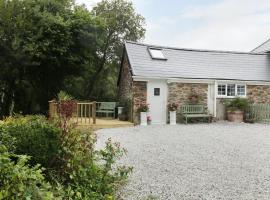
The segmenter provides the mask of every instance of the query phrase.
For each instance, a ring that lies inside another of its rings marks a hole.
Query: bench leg
[[[186,118],[186,122],[185,122],[187,125],[187,116]]]

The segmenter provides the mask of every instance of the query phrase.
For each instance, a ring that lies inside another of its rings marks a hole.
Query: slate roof
[[[243,52],[219,51],[184,49],[151,45],[132,42],[126,42],[125,47],[131,67],[133,76],[148,77],[173,78],[209,79],[230,80],[239,80],[262,81],[270,81],[270,56],[266,54],[262,54]],[[148,49],[150,47],[161,48],[167,60],[156,60],[151,58]]]
[[[263,53],[270,52],[270,39],[268,40],[259,46],[257,47],[253,50],[250,52],[257,53]]]

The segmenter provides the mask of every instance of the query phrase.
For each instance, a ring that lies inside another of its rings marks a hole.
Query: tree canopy
[[[140,15],[136,13],[131,2],[123,0],[104,0],[99,3],[90,11],[83,6],[78,6],[71,0],[0,0],[0,116],[5,116],[15,112],[21,112],[25,114],[32,113],[45,113],[47,110],[48,101],[54,98],[60,90],[65,90],[77,99],[100,100],[116,100],[116,84],[117,76],[120,66],[121,55],[123,50],[123,44],[125,40],[137,41],[143,38],[145,33],[144,24],[144,18]]]

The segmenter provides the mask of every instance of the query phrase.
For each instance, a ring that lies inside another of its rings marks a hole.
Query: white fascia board
[[[176,78],[170,78],[166,81],[169,83],[175,83],[173,82],[180,83],[203,83],[214,84],[214,81],[216,80],[206,79],[192,79]]]
[[[141,81],[148,82],[150,80],[168,80],[166,78],[156,77],[146,77],[136,76],[132,76],[134,82],[135,81]]]
[[[247,81],[246,84],[249,85],[267,85],[265,86],[270,85],[270,82],[260,81]]]
[[[228,83],[237,84],[256,85],[270,85],[270,82],[264,81],[252,81],[234,80],[228,80],[210,79],[197,79],[179,78],[173,78],[155,77],[148,77],[136,76],[132,76],[133,80],[136,81],[146,81],[146,82],[150,80],[166,80],[168,84],[169,83],[177,82],[182,83],[202,83],[215,84],[215,81],[217,84],[222,83]]]

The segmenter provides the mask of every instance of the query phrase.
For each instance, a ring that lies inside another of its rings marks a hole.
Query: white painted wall
[[[216,99],[215,94],[215,84],[208,84],[208,90],[207,105],[209,113],[213,115],[214,117],[215,113],[215,97]]]

